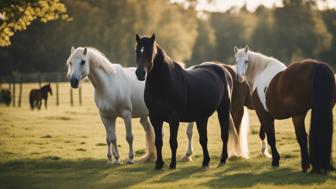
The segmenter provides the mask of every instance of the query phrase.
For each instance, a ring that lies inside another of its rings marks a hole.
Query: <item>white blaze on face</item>
[[[241,77],[245,75],[247,67],[248,61],[248,53],[245,52],[245,51],[241,51],[236,54],[236,68],[237,74]]]
[[[144,47],[141,47],[140,52],[142,55],[144,52]]]

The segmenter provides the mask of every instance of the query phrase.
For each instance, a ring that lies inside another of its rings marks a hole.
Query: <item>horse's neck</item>
[[[249,52],[248,57],[249,61],[248,66],[246,73],[246,79],[248,80],[249,84],[252,84],[252,86],[254,82],[256,77],[266,69],[268,65],[271,60],[271,58],[261,55],[257,53],[253,53]]]
[[[173,62],[170,58],[166,56],[165,52],[159,47],[157,47],[157,54],[154,58],[152,71],[148,73],[147,79],[149,82],[150,83],[155,83],[159,84],[166,83],[168,80],[171,73],[172,66]]]
[[[258,53],[250,52],[249,55],[249,63],[246,74],[246,78],[248,82],[250,88],[250,92],[253,92],[254,88],[261,82],[264,83],[269,83],[272,78],[278,73],[283,70],[287,68],[286,67],[283,63],[278,60],[273,58],[274,57],[269,57],[262,55]]]
[[[107,90],[108,86],[108,85],[112,85],[114,84],[109,82],[111,82],[111,80],[108,80],[108,77],[113,77],[116,75],[112,74],[108,75],[107,73],[100,68],[96,66],[90,65],[90,72],[88,76],[88,77],[95,89],[96,94],[97,93],[101,93],[105,90]],[[113,78],[112,81],[113,82]]]

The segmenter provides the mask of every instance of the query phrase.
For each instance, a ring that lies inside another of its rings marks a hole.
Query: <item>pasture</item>
[[[254,111],[249,111],[250,119],[249,143],[250,159],[231,159],[224,167],[216,168],[219,161],[221,146],[220,131],[217,116],[213,115],[209,121],[208,130],[208,145],[211,158],[210,168],[206,170],[201,168],[202,152],[198,139],[198,134],[195,127],[193,141],[194,145],[193,162],[186,163],[178,161],[176,170],[170,170],[168,166],[170,161],[169,132],[167,125],[163,126],[165,131],[163,150],[163,154],[166,164],[163,171],[155,171],[153,162],[130,165],[125,164],[128,157],[128,145],[125,138],[125,126],[120,118],[117,122],[117,136],[121,159],[124,164],[120,166],[107,166],[105,138],[105,130],[101,122],[96,108],[93,101],[93,87],[88,83],[82,83],[83,105],[71,107],[69,101],[69,83],[62,83],[59,91],[66,91],[60,94],[60,106],[56,108],[54,95],[49,99],[48,110],[31,111],[28,104],[28,89],[37,85],[29,84],[23,91],[23,106],[19,108],[0,106],[0,188],[138,188],[267,188],[334,188],[336,184],[336,174],[323,175],[305,174],[301,173],[299,145],[296,140],[291,120],[276,121],[277,146],[281,156],[280,168],[272,168],[270,159],[260,156],[259,122]],[[146,146],[144,129],[139,125],[138,120],[133,120],[134,140],[134,147],[136,154],[136,160],[143,155]],[[185,132],[186,124],[181,125],[178,135],[179,146],[177,152],[178,160],[184,155],[187,147],[187,138]],[[334,128],[333,147],[333,160],[336,160],[336,133]],[[310,117],[307,116],[305,127],[309,128]],[[74,104],[78,104],[77,97]],[[333,114],[336,115],[336,108]]]

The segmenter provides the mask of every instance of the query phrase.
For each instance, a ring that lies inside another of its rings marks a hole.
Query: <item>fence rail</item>
[[[29,104],[29,93],[31,89],[35,88],[39,88],[43,85],[49,83],[52,85],[54,97],[48,97],[50,98],[54,98],[57,107],[65,101],[69,102],[70,106],[74,106],[74,99],[77,99],[74,95],[78,93],[78,105],[82,105],[82,89],[80,85],[78,92],[73,92],[73,89],[67,85],[62,82],[67,82],[66,72],[50,72],[48,73],[16,73],[12,75],[6,76],[0,76],[0,88],[6,88],[11,91],[12,102],[12,106],[21,107],[24,102]],[[69,101],[65,99],[64,95],[65,93],[69,95]],[[61,100],[60,95],[62,95],[62,99]],[[61,94],[60,90],[62,90],[62,94]],[[65,92],[65,90],[68,91],[70,92]],[[62,87],[59,86],[62,85]]]

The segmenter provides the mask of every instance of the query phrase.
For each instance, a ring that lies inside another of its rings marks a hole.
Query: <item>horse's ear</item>
[[[151,37],[152,42],[156,41],[155,40],[155,34],[153,33]]]
[[[140,38],[139,34],[136,34],[136,40],[138,44],[140,42]]]
[[[234,53],[236,54],[238,51],[238,49],[236,45],[234,48]]]
[[[72,46],[71,48],[71,52],[72,54],[75,50],[75,47]]]
[[[245,52],[247,53],[249,50],[249,48],[247,44],[245,47]]]
[[[87,53],[87,48],[85,46],[83,54],[86,55]]]

